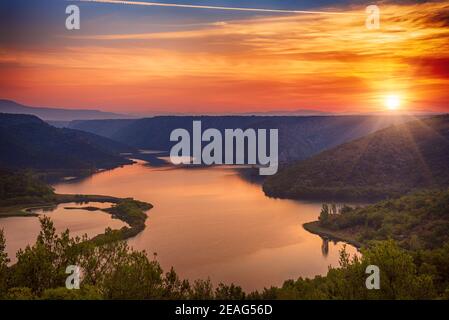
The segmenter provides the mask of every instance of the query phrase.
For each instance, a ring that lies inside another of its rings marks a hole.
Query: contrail
[[[186,8],[205,9],[220,10],[239,11],[260,12],[283,13],[311,14],[317,14],[340,15],[363,15],[361,14],[342,12],[320,11],[294,10],[273,9],[255,8],[231,7],[217,6],[196,5],[192,4],[185,4],[163,3],[155,2],[133,1],[111,0],[74,0],[81,2],[91,2],[98,3],[117,4],[130,5],[147,6],[169,7]]]

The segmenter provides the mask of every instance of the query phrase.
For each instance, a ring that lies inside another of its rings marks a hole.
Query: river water
[[[59,183],[54,186],[57,193],[82,194],[98,194],[133,198],[154,204],[154,208],[148,212],[147,227],[143,232],[127,242],[135,249],[145,250],[151,258],[157,252],[157,259],[166,272],[172,265],[180,276],[191,280],[210,278],[215,285],[220,282],[240,284],[246,290],[263,289],[263,287],[280,286],[284,280],[325,274],[330,266],[338,266],[339,250],[343,247],[342,243],[325,242],[319,237],[304,230],[302,224],[317,219],[322,203],[274,199],[265,196],[260,185],[248,182],[232,167],[216,167],[180,169],[169,166],[153,167],[143,161],[138,160],[136,164],[98,173],[84,180]],[[104,213],[59,212],[56,229],[61,230],[67,227],[77,234],[85,230],[90,236],[102,232],[105,227],[119,228],[121,223]],[[1,218],[0,225],[6,231],[8,252],[12,253],[20,247],[34,239],[38,231],[37,218]],[[347,244],[347,251],[352,254],[356,253],[356,249]],[[78,217],[73,223],[73,214]],[[20,234],[19,240],[13,234]]]

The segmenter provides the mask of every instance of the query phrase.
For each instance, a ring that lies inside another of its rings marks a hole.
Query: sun
[[[388,95],[385,99],[385,105],[388,110],[393,111],[397,110],[400,106],[401,104],[401,100],[399,96],[397,95],[395,95],[391,94],[393,95]]]

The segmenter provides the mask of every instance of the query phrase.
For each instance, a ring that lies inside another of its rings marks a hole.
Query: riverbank
[[[319,221],[312,221],[314,222],[304,223],[303,225],[304,229],[311,233],[318,235],[323,238],[326,238],[330,240],[341,241],[352,245],[359,249],[362,247],[362,243],[358,241],[349,234],[344,232],[331,230],[324,228],[320,226]]]
[[[24,199],[24,203],[17,203],[13,205],[9,206],[0,207],[0,218],[15,217],[35,217],[40,215],[33,212],[32,209],[36,209],[54,206],[65,203],[73,203],[71,202],[82,203],[97,202],[114,204],[111,208],[99,209],[109,214],[114,218],[121,220],[129,225],[121,228],[120,230],[108,230],[104,233],[98,235],[90,240],[96,243],[103,243],[119,240],[125,240],[135,236],[145,229],[145,222],[147,218],[146,212],[152,208],[152,204],[135,200],[132,198],[119,198],[110,196],[96,195],[64,194],[54,194],[51,198],[41,199],[31,203],[28,198]],[[20,198],[15,201],[20,202]]]
[[[33,216],[37,216],[37,214],[31,212],[30,209],[44,208],[64,203],[77,202],[105,202],[118,203],[121,199],[115,197],[95,195],[81,195],[59,194],[54,194],[48,197],[38,197],[32,198],[28,197],[18,198],[8,201],[4,201],[4,203],[0,203],[0,218],[23,216],[26,217]]]

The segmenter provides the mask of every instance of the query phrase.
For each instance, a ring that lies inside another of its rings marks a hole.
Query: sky
[[[53,0],[1,0],[0,5],[0,97],[33,106],[95,109],[138,114],[266,112],[311,109],[327,112],[348,113],[380,112],[389,110],[449,112],[449,1],[357,1],[321,0],[317,1],[287,0],[156,0],[152,2],[233,8],[252,8],[314,11],[314,13],[252,11],[172,6],[145,6],[138,3],[127,4]],[[81,30],[67,30],[65,8],[72,4],[79,5],[81,16]],[[367,30],[365,7],[373,2],[380,7],[380,29]]]

